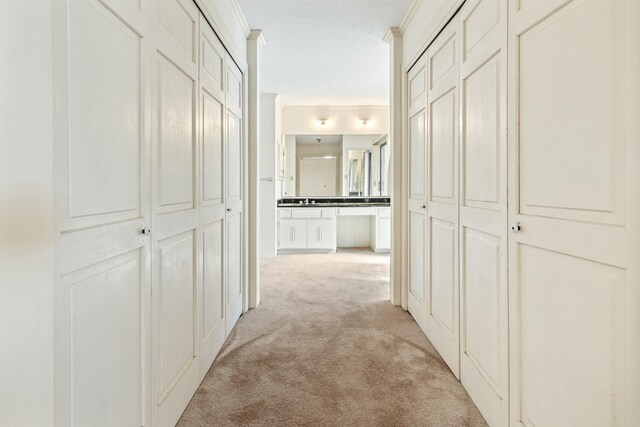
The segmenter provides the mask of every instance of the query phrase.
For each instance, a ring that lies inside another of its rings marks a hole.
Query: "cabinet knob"
[[[510,226],[512,232],[517,233],[520,231],[521,231],[521,226],[520,222],[519,222],[512,224],[511,227]]]
[[[422,204],[421,207],[422,209],[426,209],[426,204]]]
[[[227,208],[227,212],[232,212],[232,208]]]
[[[151,229],[149,228],[145,228],[143,227],[140,232],[141,234],[146,236],[151,234]]]

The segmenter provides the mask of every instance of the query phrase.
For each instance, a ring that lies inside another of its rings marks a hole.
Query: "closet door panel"
[[[200,329],[198,320],[200,291],[203,278],[203,236],[199,223],[201,184],[199,128],[198,42],[199,13],[194,3],[187,0],[163,0],[153,3],[151,12],[154,17],[155,40],[154,59],[151,69],[151,124],[153,175],[154,186],[152,239],[154,246],[154,272],[152,313],[154,425],[162,426],[175,424],[197,388],[200,378]]]
[[[52,9],[54,114],[54,177],[56,221],[56,257],[53,319],[56,341],[53,366],[55,400],[53,409],[56,421],[61,425],[122,425],[141,426],[150,424],[149,365],[150,342],[148,333],[150,296],[150,239],[140,233],[149,223],[149,143],[145,118],[149,107],[146,97],[149,38],[146,11],[141,2],[129,4],[116,1],[73,0],[56,2]]]
[[[640,10],[634,1],[577,0],[569,1],[522,2],[512,11],[510,81],[510,124],[515,131],[510,132],[510,222],[514,228],[510,241],[511,355],[512,425],[632,425],[639,419],[640,375],[637,365],[640,343],[637,309],[640,305],[638,259],[639,237],[635,220],[640,212],[640,198],[634,173],[639,157],[637,132],[638,102],[639,38]],[[554,348],[553,355],[542,353],[541,348]]]
[[[507,246],[507,199],[506,64],[507,29],[506,22],[507,1],[501,0],[477,0],[465,3],[460,12],[460,35],[462,42],[460,69],[461,108],[460,181],[461,200],[460,215],[461,346],[460,379],[488,423],[493,426],[506,426],[509,422],[509,372]]]
[[[427,155],[428,164],[427,195],[427,290],[428,294],[426,334],[455,375],[459,377],[459,314],[458,231],[458,190],[459,100],[459,55],[458,18],[456,15],[434,41],[426,53],[429,66],[429,82],[427,113],[428,118]]]
[[[198,317],[201,331],[200,354],[200,378],[205,376],[223,344],[226,337],[225,308],[225,255],[225,191],[224,187],[225,181],[225,100],[224,85],[225,55],[224,48],[202,15],[200,21],[201,30],[200,39],[200,121],[199,125],[201,186],[200,195],[200,224],[202,236],[203,252],[202,279],[198,297],[198,306],[200,310]]]
[[[244,175],[245,171],[244,167],[246,154],[245,145],[245,128],[243,111],[245,94],[244,87],[244,78],[242,72],[227,54],[226,59],[226,127],[227,131],[226,146],[226,235],[226,241],[225,245],[227,258],[226,269],[226,334],[228,335],[242,313],[243,307],[245,272],[245,235],[243,231],[245,219],[243,197],[245,185]]]

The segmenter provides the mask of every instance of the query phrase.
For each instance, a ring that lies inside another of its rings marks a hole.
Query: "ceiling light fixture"
[[[317,139],[318,144],[320,144],[322,140],[321,138],[317,138],[316,141]]]
[[[371,119],[365,118],[361,119],[361,121],[363,126],[367,126],[370,120]]]
[[[320,118],[319,120],[319,124],[322,126],[325,126],[327,124],[328,120],[329,119],[324,118]]]

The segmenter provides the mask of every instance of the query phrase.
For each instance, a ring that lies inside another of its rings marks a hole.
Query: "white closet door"
[[[425,221],[426,207],[426,178],[425,167],[426,163],[427,109],[427,78],[428,72],[426,55],[418,61],[408,73],[408,108],[409,114],[408,133],[408,153],[407,162],[409,171],[408,230],[408,248],[409,276],[408,309],[421,327],[425,332],[427,327],[426,314],[427,301],[426,276],[426,225]]]
[[[153,53],[151,72],[151,125],[154,191],[153,202],[153,228],[152,232],[154,263],[152,314],[154,424],[160,426],[174,426],[199,384],[198,344],[201,336],[197,321],[197,292],[200,287],[202,266],[200,254],[202,243],[199,228],[200,181],[198,177],[199,156],[197,144],[198,102],[198,56],[199,12],[192,0],[163,0],[153,3],[152,15],[156,17],[155,25],[156,48]]]
[[[200,366],[200,377],[204,377],[224,342],[226,337],[224,293],[224,230],[225,226],[224,167],[225,57],[226,53],[223,46],[204,18],[200,15],[200,91],[199,95],[200,109],[199,137],[200,141],[200,219],[203,257],[202,280],[199,289],[199,306]]]
[[[490,426],[508,426],[509,379],[508,356],[507,209],[506,62],[506,0],[472,0],[465,3],[460,12],[460,83],[461,95],[460,196],[460,314],[461,330],[460,379]],[[543,127],[544,122],[536,122],[534,126]]]
[[[459,112],[459,60],[458,15],[447,26],[427,50],[428,76],[428,124],[427,151],[428,167],[427,192],[428,198],[426,222],[427,250],[427,336],[456,376],[459,377],[459,340],[458,241],[458,174]]]
[[[242,313],[244,270],[244,235],[243,231],[244,216],[243,212],[244,164],[244,124],[243,109],[245,100],[243,76],[241,71],[227,54],[226,65],[226,125],[227,129],[226,148],[226,252],[226,313],[226,335],[228,335]]]
[[[639,104],[640,94],[640,11],[637,1],[584,0],[522,2],[511,12],[510,27],[510,166],[510,223],[522,229],[510,235],[512,425],[636,426],[640,418],[640,334],[639,309],[640,267],[638,167],[640,160]]]
[[[107,0],[72,0],[53,4],[55,115],[55,158],[56,216],[58,228],[55,301],[55,418],[57,424],[82,426],[149,425],[149,337],[146,331],[149,320],[150,264],[150,239],[140,231],[148,226],[149,145],[144,118],[148,110],[146,79],[148,32],[146,3],[131,4]]]

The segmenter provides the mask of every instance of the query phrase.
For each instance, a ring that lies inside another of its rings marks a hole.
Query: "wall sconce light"
[[[328,120],[329,119],[324,118],[320,118],[318,121],[321,126],[325,126],[327,124]]]
[[[361,121],[363,126],[367,126],[369,123],[370,119],[366,118],[365,118],[361,119]]]

